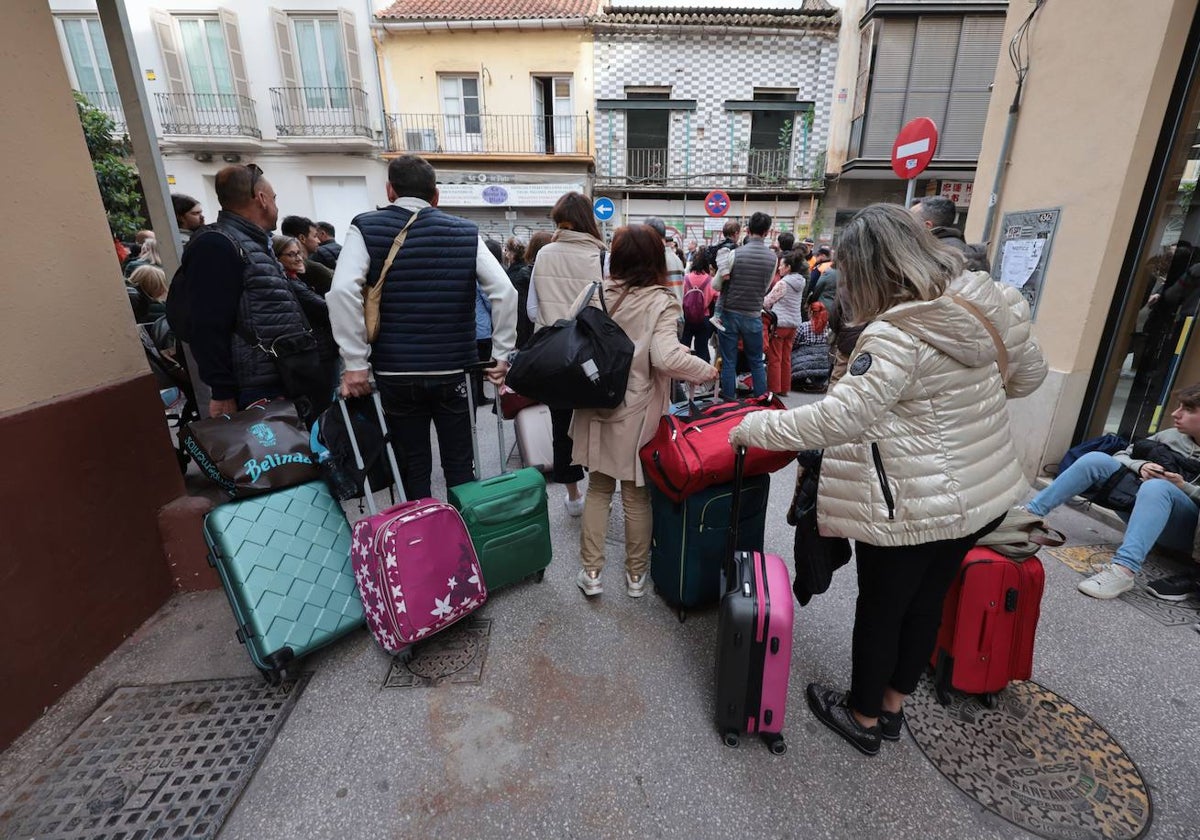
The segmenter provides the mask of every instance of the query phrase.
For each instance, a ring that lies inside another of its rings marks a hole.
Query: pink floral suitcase
[[[351,558],[368,625],[377,642],[389,653],[396,653],[470,614],[486,601],[487,593],[476,555],[461,515],[451,506],[432,498],[402,503],[358,521],[352,531]]]
[[[468,531],[457,509],[433,498],[403,501],[403,488],[391,445],[385,447],[401,503],[377,512],[368,482],[365,497],[371,514],[357,522],[352,529],[351,561],[369,629],[384,651],[395,654],[449,626],[479,608],[487,600],[487,591]],[[344,401],[339,399],[359,470],[364,466]],[[377,393],[373,396],[381,425],[387,427]]]

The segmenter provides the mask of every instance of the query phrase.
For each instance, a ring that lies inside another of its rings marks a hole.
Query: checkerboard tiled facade
[[[793,131],[790,175],[801,178],[816,174],[826,148],[837,58],[837,28],[788,31],[729,27],[715,34],[695,31],[611,31],[599,26],[595,34],[595,82],[597,99],[624,99],[628,87],[669,87],[671,99],[697,99],[696,111],[673,111],[669,127],[669,172],[745,172],[752,120],[751,112],[725,110],[725,100],[752,100],[756,88],[798,89],[797,100],[814,102],[813,122],[806,141],[800,124]],[[597,111],[595,123],[598,174],[619,177],[625,175],[625,111]],[[682,188],[685,184],[673,177],[668,183]],[[704,186],[698,182],[686,186]]]

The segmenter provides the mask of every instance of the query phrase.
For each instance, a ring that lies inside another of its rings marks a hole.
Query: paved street
[[[611,837],[1012,838],[1031,836],[973,802],[943,777],[908,735],[873,759],[864,758],[815,722],[804,702],[803,687],[810,680],[847,682],[855,582],[851,567],[838,572],[830,591],[798,611],[785,756],[776,757],[750,737],[736,751],[723,746],[712,725],[714,610],[694,614],[684,624],[653,594],[636,602],[623,593],[619,547],[610,541],[605,596],[586,603],[574,584],[579,523],[563,512],[561,488],[551,487],[551,517],[557,555],[542,584],[529,583],[498,593],[480,614],[491,625],[480,683],[381,689],[390,663],[362,630],[308,660],[311,681],[218,836],[225,840],[281,838],[452,837],[607,838]],[[1123,601],[1100,603],[1075,593],[1078,573],[1047,557],[1047,586],[1038,638],[1034,679],[1080,707],[1111,733],[1138,765],[1154,800],[1150,837],[1193,838],[1200,823],[1200,704],[1192,689],[1200,683],[1200,636],[1186,625],[1164,626]],[[222,592],[178,595],[0,757],[0,802],[117,686],[256,675],[239,642]],[[783,520],[792,485],[790,471],[775,476],[767,532],[767,548],[791,559],[791,530]],[[1113,542],[1117,533],[1076,511],[1063,509],[1051,521],[1079,544]],[[495,438],[484,433],[484,465],[496,464]]]

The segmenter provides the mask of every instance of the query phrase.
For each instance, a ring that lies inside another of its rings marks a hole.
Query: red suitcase
[[[787,751],[782,731],[786,711],[794,622],[794,603],[787,566],[781,557],[759,551],[735,551],[743,483],[742,469],[745,450],[739,447],[734,482],[728,555],[731,561],[722,572],[722,595],[719,607],[716,682],[716,724],[727,746],[737,747],[741,732],[759,734],[776,756]]]
[[[787,409],[782,401],[774,395],[766,395],[745,400],[719,402],[705,408],[695,407],[684,414],[664,414],[654,435],[639,451],[645,475],[673,502],[680,503],[698,490],[732,481],[734,476],[734,452],[728,441],[729,432],[749,413],[766,409]],[[750,448],[745,458],[745,476],[755,476],[770,473],[782,468],[795,459],[797,453]]]
[[[942,622],[932,660],[935,688],[940,703],[949,704],[949,687],[973,694],[994,695],[1012,681],[1029,679],[1031,675],[1034,643],[1044,585],[1044,568],[1036,556],[1014,560],[985,547],[975,547],[965,556],[961,570],[944,601]]]

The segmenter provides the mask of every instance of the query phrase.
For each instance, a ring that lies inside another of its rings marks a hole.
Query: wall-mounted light
[[[199,152],[194,154],[194,160],[198,162],[206,163],[212,161],[212,154],[208,152]]]
[[[241,155],[236,153],[226,153],[222,155],[222,159],[227,163],[232,164],[241,162]]]

